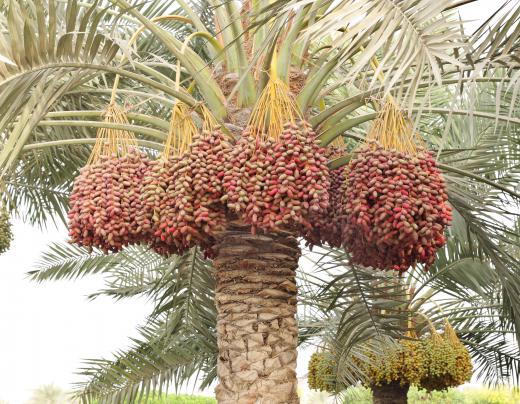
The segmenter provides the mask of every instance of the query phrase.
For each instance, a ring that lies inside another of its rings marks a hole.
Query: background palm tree
[[[58,387],[53,385],[46,385],[36,389],[33,393],[29,401],[30,404],[71,404],[71,397]]]
[[[424,312],[434,318],[447,315],[471,347],[483,375],[491,381],[502,381],[518,370],[518,341],[520,310],[520,274],[518,270],[517,186],[518,180],[518,47],[519,43],[518,3],[508,1],[482,28],[469,37],[464,34],[456,8],[471,1],[383,0],[255,1],[251,2],[173,1],[128,2],[120,0],[94,2],[25,0],[1,5],[0,78],[0,175],[8,190],[1,195],[13,213],[39,225],[65,217],[71,184],[79,168],[86,162],[94,137],[92,129],[108,125],[99,119],[110,98],[116,75],[121,75],[116,99],[128,105],[129,125],[112,124],[112,128],[134,130],[141,146],[154,156],[167,135],[171,105],[178,99],[196,109],[202,100],[230,134],[240,128],[270,76],[267,72],[276,50],[279,78],[301,84],[294,89],[298,106],[316,129],[323,146],[342,136],[350,151],[362,140],[376,113],[374,98],[391,95],[407,108],[428,146],[436,152],[448,183],[449,199],[455,211],[454,224],[436,266],[426,273],[414,269],[408,276],[416,285],[416,303],[406,309]],[[201,371],[203,387],[218,375],[236,387],[220,388],[219,401],[230,402],[251,391],[261,378],[252,372],[242,381],[216,343],[234,344],[233,337],[217,326],[217,318],[225,318],[234,307],[215,306],[215,299],[234,298],[226,287],[233,269],[223,261],[226,253],[248,247],[268,270],[295,269],[300,252],[295,239],[274,233],[262,244],[239,225],[221,239],[222,253],[213,263],[204,259],[196,248],[183,257],[162,258],[143,247],[132,247],[108,257],[69,245],[54,245],[44,257],[35,279],[73,278],[96,272],[105,272],[110,284],[104,292],[118,298],[147,293],[157,305],[133,350],[118,354],[114,361],[92,361],[84,372],[89,378],[82,391],[85,398],[130,402],[173,381],[179,384]],[[379,335],[402,336],[405,312],[393,309],[403,303],[402,291],[388,287],[391,275],[353,266],[343,252],[327,248],[316,264],[318,272],[301,268],[297,276],[301,305],[299,341],[307,344],[329,337],[346,356],[361,342]],[[295,403],[295,354],[296,344],[294,271],[280,272],[271,288],[285,293],[286,299],[263,299],[261,306],[286,305],[283,329],[290,334],[272,347],[286,352],[284,362],[272,361],[272,379],[279,391],[265,384],[256,397]],[[182,84],[191,91],[175,90],[175,63],[182,65]],[[258,293],[254,280],[241,278],[244,294]],[[274,249],[285,251],[282,261],[275,264],[266,259]],[[441,286],[452,300],[437,300],[438,306],[424,306],[429,300],[437,299]],[[128,43],[130,37],[141,25],[147,28],[134,44]],[[252,273],[257,269],[244,263],[244,254],[234,254],[234,258]],[[348,163],[348,155],[330,162],[332,168]],[[166,14],[183,16],[153,22],[154,17]],[[350,378],[348,365],[340,374]],[[280,337],[280,331],[268,329],[273,336]],[[251,361],[245,360],[244,367],[251,371]],[[240,355],[248,357],[247,347]]]

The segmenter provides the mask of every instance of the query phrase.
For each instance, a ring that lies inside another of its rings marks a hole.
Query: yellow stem
[[[184,54],[191,40],[196,37],[199,36],[203,37],[209,40],[209,41],[215,48],[219,53],[223,52],[223,47],[216,41],[214,37],[210,34],[206,32],[199,31],[191,34],[185,38],[183,45],[181,49],[181,53]],[[177,60],[176,75],[176,91],[180,91],[180,85],[181,65],[180,60]]]
[[[277,53],[276,48],[273,52],[272,58],[271,60],[270,71],[271,77],[273,80],[278,78],[277,63]]]
[[[137,148],[137,142],[133,133],[125,130],[104,128],[101,128],[97,130],[96,142],[89,158],[87,164],[92,164],[97,162],[101,156],[107,156],[114,155],[118,157],[121,157],[127,154],[131,148]],[[104,122],[111,123],[128,124],[128,120],[124,111],[115,103],[108,104],[108,106],[104,114]]]
[[[193,38],[198,37],[202,37],[206,39],[210,42],[217,52],[222,53],[224,50],[223,46],[210,34],[207,32],[202,31],[198,31],[189,35],[185,40],[183,44],[182,52],[183,54],[188,44]]]

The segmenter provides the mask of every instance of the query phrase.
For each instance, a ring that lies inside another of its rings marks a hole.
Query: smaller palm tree
[[[30,400],[29,399],[29,404],[71,404],[74,402],[72,400],[66,392],[60,388],[51,384],[42,386],[34,390],[33,394]]]

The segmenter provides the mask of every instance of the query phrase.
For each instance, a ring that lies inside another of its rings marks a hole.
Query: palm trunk
[[[389,384],[385,384],[381,386],[372,386],[373,396],[373,404],[407,404],[407,399],[408,391],[410,386],[408,385],[403,386],[398,383],[394,382]]]
[[[289,403],[298,403],[296,369],[298,329],[296,321],[296,293],[295,273],[300,253],[297,241],[290,233],[252,235],[249,227],[233,222],[219,238],[214,264],[216,271],[216,301],[218,312],[217,328],[219,353],[217,372],[219,381],[216,391],[218,404]]]

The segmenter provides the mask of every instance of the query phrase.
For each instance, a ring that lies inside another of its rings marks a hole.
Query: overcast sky
[[[100,276],[90,277],[72,282],[53,282],[38,284],[28,281],[25,274],[32,269],[49,242],[66,240],[66,231],[63,227],[43,232],[17,221],[14,227],[14,241],[11,250],[0,257],[0,399],[13,404],[25,404],[33,389],[45,384],[55,384],[67,389],[79,377],[73,373],[80,367],[83,358],[110,357],[111,353],[129,345],[128,337],[136,334],[135,329],[152,309],[146,301],[135,299],[118,302],[103,298],[88,302],[85,296],[104,287]],[[501,1],[481,0],[479,3],[463,6],[463,20],[476,20],[470,24],[473,28],[498,5]],[[299,362],[299,374],[304,372],[308,354],[304,353]]]

